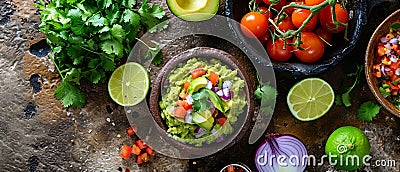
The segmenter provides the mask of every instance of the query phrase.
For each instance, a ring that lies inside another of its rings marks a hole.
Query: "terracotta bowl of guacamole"
[[[254,102],[253,94],[255,86],[248,84],[251,83],[247,71],[233,56],[221,50],[207,47],[199,47],[187,50],[175,56],[162,68],[157,77],[156,82],[152,86],[152,92],[150,96],[150,107],[152,115],[157,124],[166,132],[170,139],[170,143],[183,148],[194,149],[193,151],[203,151],[204,149],[225,148],[235,143],[242,138],[250,127],[251,121],[254,111]]]

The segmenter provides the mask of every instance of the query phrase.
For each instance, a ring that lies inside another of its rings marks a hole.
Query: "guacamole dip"
[[[200,60],[196,58],[192,58],[185,63],[180,64],[177,68],[171,71],[167,78],[167,85],[159,103],[161,110],[161,116],[168,127],[167,131],[170,135],[174,139],[184,143],[194,144],[196,146],[201,146],[204,142],[209,144],[215,141],[219,142],[223,140],[223,135],[227,135],[232,133],[233,129],[232,125],[236,123],[238,115],[242,114],[243,110],[247,103],[246,96],[243,96],[245,83],[238,75],[238,71],[229,68],[228,66],[222,65],[220,61],[214,59],[208,60]]]

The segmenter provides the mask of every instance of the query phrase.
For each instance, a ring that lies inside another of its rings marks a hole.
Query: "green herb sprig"
[[[114,71],[120,60],[127,57],[140,30],[145,27],[151,33],[166,27],[166,25],[156,26],[161,23],[166,19],[164,10],[158,5],[148,5],[147,0],[142,0],[142,5],[138,9],[136,0],[99,0],[95,1],[75,0],[53,0],[48,3],[40,0],[36,6],[40,11],[41,23],[39,27],[41,31],[45,33],[49,44],[52,48],[53,52],[50,58],[58,71],[63,81],[55,92],[56,98],[61,99],[63,106],[67,107],[80,108],[84,106],[86,99],[85,95],[74,85],[80,85],[81,79],[86,79],[95,84],[101,82],[105,82],[107,73]]]

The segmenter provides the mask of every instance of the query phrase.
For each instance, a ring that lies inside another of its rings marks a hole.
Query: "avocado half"
[[[211,18],[217,13],[219,5],[219,0],[167,0],[167,3],[169,8],[173,14],[182,19],[188,21],[202,21],[207,20]]]

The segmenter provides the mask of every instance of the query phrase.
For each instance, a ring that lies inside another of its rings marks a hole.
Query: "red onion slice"
[[[196,135],[194,136],[197,138],[199,138],[205,134],[206,134],[207,130],[203,128],[200,127],[200,128]]]
[[[387,37],[383,37],[380,39],[381,43],[387,43],[389,41],[385,38]]]
[[[268,134],[265,141],[258,149],[256,153],[255,159],[255,163],[258,171],[265,172],[289,171],[302,172],[304,171],[307,165],[308,157],[307,149],[301,141],[295,137],[288,135],[282,135]],[[282,156],[284,158],[278,158]]]

